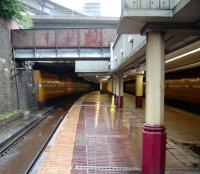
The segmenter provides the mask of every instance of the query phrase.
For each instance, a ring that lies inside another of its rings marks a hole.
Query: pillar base
[[[145,124],[143,128],[143,145],[142,164],[142,174],[164,174],[165,172],[165,168],[166,148],[166,137],[165,126],[149,125]]]
[[[123,96],[116,96],[116,107],[118,108],[122,108],[123,106]]]
[[[143,100],[142,96],[136,96],[135,98],[136,102],[135,100],[136,104],[135,107],[138,108],[142,108],[143,106]]]

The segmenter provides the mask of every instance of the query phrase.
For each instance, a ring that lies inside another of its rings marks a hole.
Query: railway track
[[[81,95],[76,95],[75,97],[71,96],[68,100],[66,105],[66,103],[62,103],[62,104],[57,106],[52,110],[47,113],[39,120],[38,120],[32,124],[29,128],[20,133],[20,134],[7,144],[0,150],[0,169],[1,167],[0,173],[7,173],[11,174],[22,173],[30,173],[30,172],[41,155],[50,140],[56,131],[63,119],[64,119],[70,108],[73,105],[74,101]],[[27,147],[30,146],[31,142],[29,142],[29,138],[31,137],[32,141],[37,141],[38,139],[38,135],[42,134],[46,134],[42,131],[45,131],[44,128],[47,124],[51,129],[49,127],[48,134],[44,139],[43,137],[43,141],[38,144],[40,145],[37,145],[37,151],[32,149],[36,147],[34,145],[31,147]],[[55,124],[53,121],[53,125],[48,124],[48,119],[50,123],[54,118],[55,116],[56,118]],[[10,158],[11,154],[19,154],[17,153],[20,151],[19,155],[17,155],[13,158]],[[28,155],[26,155],[27,156],[31,155],[28,159],[25,155],[20,155],[21,152]],[[19,160],[24,164],[19,166],[18,162],[15,162]],[[2,162],[3,161],[9,161],[8,165]],[[37,132],[37,129],[41,129],[40,130],[39,134],[33,132]],[[28,154],[22,151],[25,151],[30,152],[32,153]],[[14,170],[16,167],[21,169]],[[33,154],[32,152],[33,150],[35,152]],[[13,163],[17,163],[13,166]],[[13,168],[13,172],[12,173],[12,168]],[[25,144],[27,141],[27,145]],[[43,126],[41,125],[44,124]]]
[[[32,130],[46,118],[51,114],[57,111],[53,111],[54,109],[53,107],[53,109],[44,114],[44,116],[42,118],[35,121],[34,120],[34,124],[33,122],[30,127],[24,130],[20,133],[7,143],[1,148],[0,149],[0,157],[4,156],[13,146],[28,133]]]
[[[71,106],[69,107],[68,107],[66,112],[65,112],[63,116],[58,123],[55,128],[49,135],[49,136],[39,150],[37,154],[31,163],[28,167],[26,171],[24,172],[27,174],[29,174],[32,170],[38,160],[46,147],[54,134],[61,123],[65,117],[65,116],[68,112],[68,110],[69,110]]]

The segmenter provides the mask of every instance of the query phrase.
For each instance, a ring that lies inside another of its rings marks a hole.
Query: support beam
[[[136,102],[136,108],[142,108],[143,104],[143,77],[144,71],[137,71],[136,74],[136,96],[135,100],[136,98],[135,104]]]
[[[179,34],[182,35],[188,34],[188,32],[195,33],[196,35],[200,35],[200,26],[198,24],[191,22],[150,22],[145,24],[141,31],[141,34],[144,34],[151,31],[164,31],[170,33],[168,32],[173,32],[179,35]]]
[[[78,61],[76,60],[92,61],[96,60],[101,61],[105,61],[105,60],[109,61],[110,59],[110,52],[109,48],[56,48],[47,48],[43,49],[14,49],[15,59],[21,61],[54,61],[71,60]]]
[[[166,136],[164,122],[164,56],[164,34],[160,32],[148,32],[147,35],[146,67],[146,100],[145,121],[143,133],[143,143],[142,170],[142,174],[164,174],[165,172],[166,145]]]

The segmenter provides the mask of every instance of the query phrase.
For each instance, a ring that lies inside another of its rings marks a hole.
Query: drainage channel
[[[91,171],[100,171],[117,172],[129,172],[127,173],[132,172],[130,173],[134,172],[134,174],[138,173],[139,174],[141,172],[141,168],[127,167],[120,167],[104,166],[75,166],[74,169],[77,170],[81,170],[86,171],[84,170]],[[186,171],[186,173],[190,172],[192,173],[196,172],[195,173],[200,171],[200,169],[198,168],[167,168],[165,172],[167,174],[173,172],[180,172],[185,173]]]
[[[73,169],[80,170],[85,170],[92,171],[96,170],[101,171],[118,172],[139,172],[142,170],[138,168],[128,167],[120,167],[104,166],[75,166],[75,168]]]

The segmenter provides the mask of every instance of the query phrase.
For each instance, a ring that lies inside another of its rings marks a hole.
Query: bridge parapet
[[[114,29],[38,29],[36,30],[13,30],[11,35],[12,39],[13,47],[17,49],[32,48],[85,48],[83,47],[90,48],[101,48],[110,47],[110,43],[113,42],[116,36],[116,30]]]

